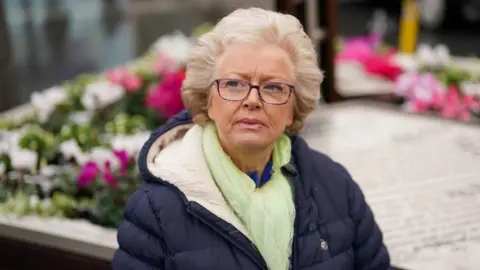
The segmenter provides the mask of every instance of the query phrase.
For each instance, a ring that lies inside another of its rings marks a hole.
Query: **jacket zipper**
[[[267,270],[268,269],[265,262],[257,258],[258,257],[262,258],[261,255],[254,245],[254,244],[250,242],[252,246],[256,251],[258,256],[253,255],[252,252],[248,251],[239,241],[235,239],[231,236],[231,232],[226,231],[225,229],[221,228],[215,223],[210,222],[210,221],[203,217],[202,213],[201,213],[196,209],[191,207],[191,204],[195,204],[203,208],[204,207],[195,202],[190,202],[187,208],[187,212],[191,214],[203,223],[210,227],[212,229],[237,248],[241,251],[256,264],[263,270]]]

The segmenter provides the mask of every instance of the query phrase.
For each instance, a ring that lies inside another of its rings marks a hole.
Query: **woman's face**
[[[216,75],[217,82],[212,86],[210,103],[208,111],[209,116],[216,124],[220,141],[225,145],[230,145],[236,148],[261,149],[271,146],[284,132],[286,127],[292,124],[294,107],[293,78],[294,66],[286,51],[277,46],[268,44],[250,45],[230,45],[219,59]]]

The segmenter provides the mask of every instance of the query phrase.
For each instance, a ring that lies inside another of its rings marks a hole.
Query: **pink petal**
[[[432,102],[431,102],[433,107],[437,109],[441,109],[442,107],[445,102],[445,93],[438,91],[434,91],[432,97]]]
[[[118,183],[117,179],[116,179],[111,170],[111,163],[108,161],[106,161],[104,165],[105,167],[105,168],[102,174],[103,177],[106,182],[112,185],[117,185]]]
[[[178,66],[173,59],[172,60],[169,56],[162,54],[160,54],[158,58],[156,60],[153,65],[153,69],[156,73],[161,75],[164,76],[170,73],[175,72],[178,68]]]
[[[428,104],[424,102],[417,100],[413,101],[409,101],[405,103],[404,108],[407,112],[416,113],[422,113],[428,110],[429,108]]]
[[[109,184],[114,186],[118,185],[118,181],[115,177],[111,172],[104,172],[103,175],[104,180]]]
[[[462,109],[459,114],[458,117],[459,120],[463,121],[467,121],[467,122],[471,120],[471,112],[467,109]]]
[[[407,97],[407,93],[409,93],[410,92],[412,87],[417,83],[419,77],[417,73],[416,73],[410,72],[412,73],[406,73],[398,77],[395,84],[395,93],[400,96],[405,97]]]
[[[125,151],[114,151],[114,153],[121,163],[120,172],[122,176],[126,176],[128,174],[128,170],[129,158],[128,153]]]
[[[150,108],[154,109],[160,112],[164,117],[170,117],[179,112],[184,108],[183,102],[181,96],[181,89],[183,81],[185,77],[184,72],[179,72],[165,77],[161,84],[154,86],[148,90],[149,92],[146,97],[146,105]]]
[[[129,73],[130,74],[126,74],[123,81],[123,86],[124,86],[126,91],[129,92],[135,92],[139,90],[142,86],[142,80],[139,76]]]
[[[77,184],[83,186],[87,185],[91,182],[95,180],[100,170],[96,163],[92,162],[87,162],[82,168],[77,178]]]
[[[480,102],[472,95],[464,95],[463,100],[463,101],[467,108],[471,109],[472,110],[480,110]]]
[[[106,76],[107,80],[115,84],[121,84],[123,81],[126,75],[129,73],[127,69],[122,67],[123,68],[117,68],[107,71]]]

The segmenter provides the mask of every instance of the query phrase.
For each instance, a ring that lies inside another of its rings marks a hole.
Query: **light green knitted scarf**
[[[292,243],[295,212],[292,190],[288,180],[282,174],[281,167],[289,162],[291,157],[291,145],[290,140],[286,135],[282,135],[274,145],[273,156],[273,173],[270,180],[258,189],[255,184],[249,176],[237,168],[221,147],[214,123],[209,123],[203,131],[203,150],[206,161],[216,183],[226,200],[248,230],[248,237],[256,246],[265,260],[269,269],[274,270],[288,269]]]

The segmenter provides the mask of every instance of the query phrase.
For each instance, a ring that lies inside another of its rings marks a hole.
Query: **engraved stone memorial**
[[[354,102],[337,105],[316,111],[307,122],[304,136],[313,148],[326,153],[346,167],[363,190],[381,228],[394,265],[408,269],[479,269],[480,259],[480,125],[472,124],[456,123],[440,119],[407,114],[393,109],[379,107],[374,103],[363,104]]]

